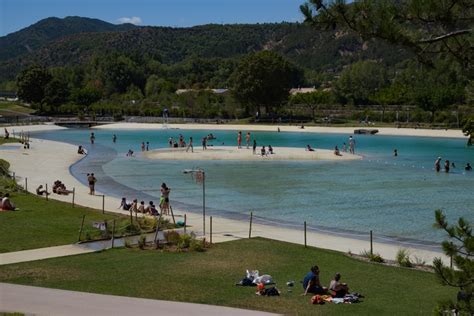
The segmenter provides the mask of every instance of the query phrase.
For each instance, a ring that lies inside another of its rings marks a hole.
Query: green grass
[[[390,267],[358,261],[340,253],[259,238],[255,238],[218,244],[204,253],[171,253],[122,248],[98,253],[4,266],[0,266],[0,281],[4,282],[116,295],[222,305],[296,315],[412,315],[431,314],[439,299],[454,297],[455,291],[437,284],[434,274],[404,268]],[[310,296],[301,296],[303,289],[299,282],[315,262],[320,266],[322,283],[327,285],[334,274],[339,271],[352,290],[365,294],[364,302],[357,304],[340,304],[310,305]],[[282,293],[281,297],[258,297],[253,287],[240,287],[233,285],[244,276],[246,269],[256,269],[272,275]],[[286,284],[288,280],[295,280],[296,284],[292,292],[288,292]]]
[[[20,104],[14,102],[0,101],[0,114],[6,116],[14,116],[18,113],[19,114],[31,114],[31,113],[35,112],[35,110],[29,107],[24,106]]]
[[[1,137],[0,140],[0,145],[11,143],[19,143],[19,140],[14,138],[4,139],[6,138]]]
[[[2,228],[0,231],[0,253],[45,247],[67,244],[77,242],[79,230],[83,215],[86,215],[88,230],[92,221],[100,221],[118,218],[116,215],[101,214],[100,211],[77,206],[73,208],[70,203],[51,200],[47,201],[44,197],[38,197],[32,194],[18,193],[11,193],[11,199],[20,210],[12,212],[0,212],[0,220]]]

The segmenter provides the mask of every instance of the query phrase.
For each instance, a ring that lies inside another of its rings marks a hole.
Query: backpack
[[[255,286],[255,285],[252,280],[252,279],[245,277],[239,282],[239,285],[244,286]]]
[[[274,287],[270,287],[272,288],[264,289],[262,295],[269,296],[278,296],[280,295],[278,290]]]

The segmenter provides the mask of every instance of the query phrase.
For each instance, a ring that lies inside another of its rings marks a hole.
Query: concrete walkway
[[[273,315],[269,313],[210,305],[166,301],[96,294],[36,287],[10,284],[0,283],[0,312],[18,312],[39,315],[66,315],[70,316],[97,315],[105,316],[136,315],[228,315],[230,316]]]

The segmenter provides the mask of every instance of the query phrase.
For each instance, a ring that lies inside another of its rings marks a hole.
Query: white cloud
[[[135,24],[133,25],[138,25],[142,24],[142,19],[139,17],[135,17],[136,16],[132,17],[122,17],[118,19],[117,18],[117,22],[121,24],[126,23]]]

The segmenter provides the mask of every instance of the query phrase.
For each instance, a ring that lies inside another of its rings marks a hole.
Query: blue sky
[[[130,21],[140,25],[165,26],[183,27],[211,23],[257,23],[287,21],[291,22],[303,20],[299,11],[299,6],[305,0],[0,0],[0,36],[15,32],[44,18],[53,16],[62,17],[74,15],[101,19],[108,22],[115,23],[122,21]]]

